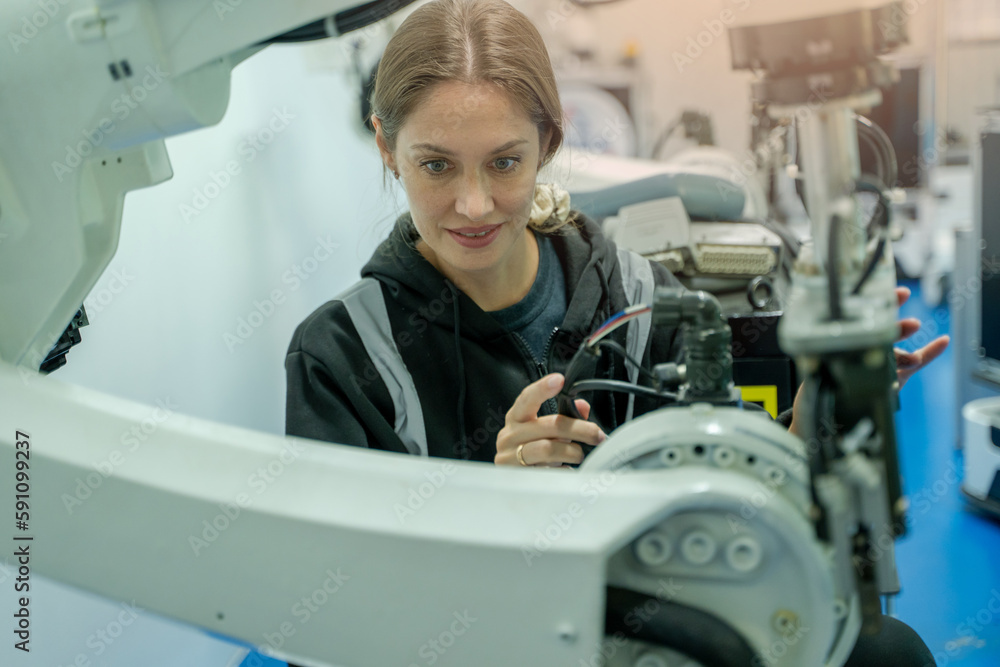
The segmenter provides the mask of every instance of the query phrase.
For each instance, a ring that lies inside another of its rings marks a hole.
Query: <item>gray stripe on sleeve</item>
[[[623,248],[618,248],[618,259],[621,270],[624,291],[630,306],[641,304],[651,305],[655,286],[653,272],[647,260],[634,252]],[[630,321],[627,326],[626,347],[628,354],[641,363],[650,332],[652,317],[642,316]],[[631,364],[627,364],[629,379],[633,384],[637,382],[639,370]],[[630,394],[626,417],[626,421],[633,417],[635,395]]]
[[[394,340],[380,283],[372,278],[364,278],[337,298],[343,302],[369,356],[379,373],[393,400],[395,412],[394,430],[412,455],[428,456],[427,436],[420,401],[412,378],[404,363]]]

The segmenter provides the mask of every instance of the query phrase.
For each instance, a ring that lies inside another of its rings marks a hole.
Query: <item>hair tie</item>
[[[570,197],[568,192],[557,185],[545,183],[538,183],[535,187],[535,192],[529,222],[532,227],[542,229],[549,227],[559,227],[566,223],[570,213]]]

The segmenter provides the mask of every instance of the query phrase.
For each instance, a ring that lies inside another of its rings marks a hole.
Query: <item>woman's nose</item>
[[[460,184],[456,199],[456,209],[458,213],[473,221],[481,221],[494,210],[494,205],[490,185],[485,174],[471,173]]]

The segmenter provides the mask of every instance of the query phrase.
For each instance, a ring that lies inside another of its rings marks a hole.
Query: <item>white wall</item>
[[[152,404],[169,398],[184,413],[277,433],[283,432],[284,398],[284,355],[295,326],[318,306],[349,286],[401,207],[383,187],[381,167],[374,145],[360,130],[356,91],[338,70],[319,67],[324,60],[335,61],[339,45],[335,42],[323,45],[271,47],[237,67],[233,74],[231,105],[221,125],[168,140],[175,176],[169,183],[127,195],[119,251],[86,302],[91,324],[82,330],[83,342],[68,354],[68,364],[53,377]]]

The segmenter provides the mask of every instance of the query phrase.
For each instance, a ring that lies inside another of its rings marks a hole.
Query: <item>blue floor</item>
[[[910,532],[897,543],[897,561],[903,589],[896,606],[897,616],[918,632],[935,655],[937,666],[1000,667],[1000,614],[992,610],[1000,610],[1000,522],[969,511],[958,489],[963,465],[955,444],[957,419],[952,354],[954,343],[941,357],[911,379],[901,392],[901,408],[896,420],[905,491],[910,500]],[[913,343],[924,344],[938,335],[949,333],[950,322],[946,308],[929,309],[921,302],[918,283],[911,283],[912,296],[900,315],[917,318],[925,323],[922,331],[902,347],[913,348]],[[240,667],[279,667],[285,664],[252,653]]]
[[[918,631],[934,654],[938,666],[997,667],[1000,663],[1000,614],[992,610],[1000,610],[1000,522],[970,512],[958,491],[963,462],[954,447],[958,417],[954,408],[953,343],[941,357],[912,378],[901,392],[901,408],[896,419],[905,490],[911,502],[912,530],[897,543],[897,558],[903,590],[897,601],[898,617]],[[902,309],[903,316],[920,318],[924,323],[925,340],[950,331],[947,309],[929,309],[920,301],[918,285],[914,282],[912,299]]]

